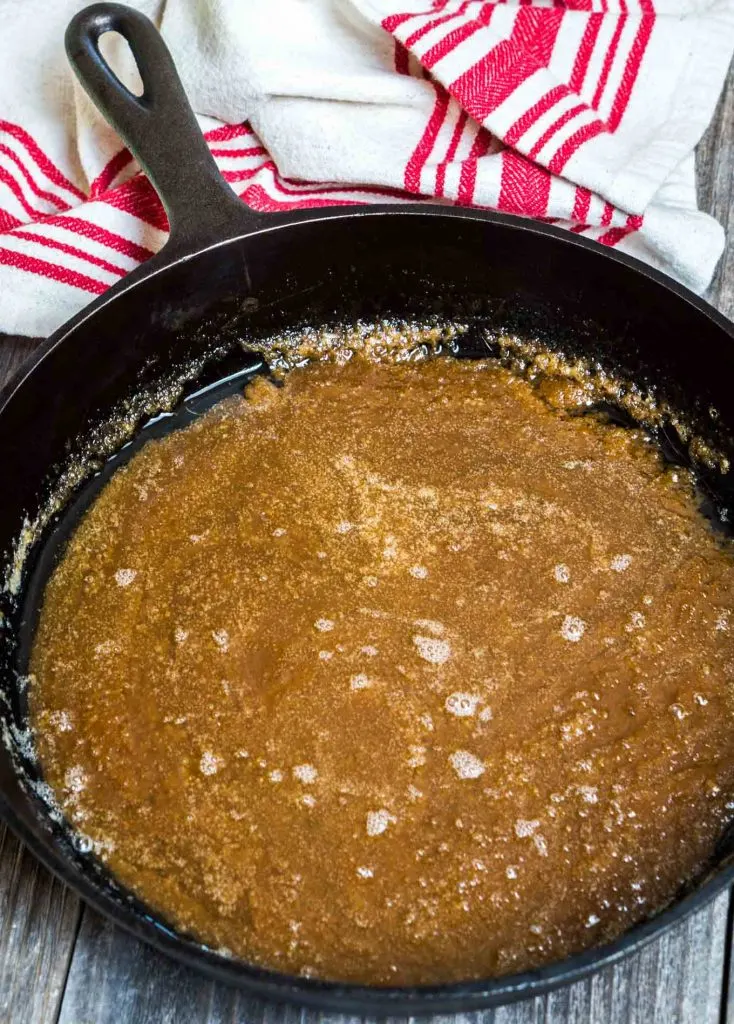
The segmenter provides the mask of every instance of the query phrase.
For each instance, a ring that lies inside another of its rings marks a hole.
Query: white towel
[[[646,260],[700,292],[707,286],[723,247],[723,231],[716,221],[696,208],[693,150],[711,118],[734,48],[734,0],[536,0],[505,3],[458,0],[134,0],[161,27],[212,150],[228,181],[249,206],[268,211],[329,204],[413,201],[415,197],[492,208],[551,221]],[[73,79],[62,49],[65,24],[85,4],[70,0],[0,0],[0,57],[4,71],[0,109],[0,331],[35,335],[46,334],[165,243],[167,220],[147,181]],[[120,46],[115,61],[123,76],[135,73]]]

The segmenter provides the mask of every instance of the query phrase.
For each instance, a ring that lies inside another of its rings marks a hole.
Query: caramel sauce
[[[174,925],[242,958],[284,971],[371,984],[432,983],[518,971],[610,939],[665,905],[706,864],[734,806],[731,608],[734,561],[698,511],[691,474],[667,466],[643,433],[564,412],[561,392],[536,387],[492,363],[436,359],[421,365],[317,365],[291,371],[280,388],[262,378],[182,431],[150,443],[113,477],[79,526],[48,584],[32,657],[31,709],[42,764],[63,810],[117,877]]]

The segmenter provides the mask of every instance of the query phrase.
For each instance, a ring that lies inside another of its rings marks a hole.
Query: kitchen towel
[[[516,3],[453,0],[137,0],[132,4],[156,20],[169,46],[215,159],[235,191],[252,207],[266,211],[348,203],[428,201],[474,205],[547,220],[645,260],[700,292],[708,285],[723,246],[723,231],[713,218],[697,209],[693,151],[714,110],[734,49],[734,0],[534,0]],[[83,4],[72,0],[0,0],[0,56],[4,69],[0,101],[0,332],[45,335],[164,244],[167,220],[150,185],[72,77],[63,50],[64,25]],[[107,49],[123,82],[136,78],[130,55],[119,39]],[[185,151],[170,156],[185,169]]]

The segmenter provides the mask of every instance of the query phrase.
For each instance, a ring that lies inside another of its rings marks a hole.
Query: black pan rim
[[[530,971],[498,978],[423,987],[374,987],[331,982],[280,974],[214,952],[149,920],[127,913],[125,905],[97,888],[11,811],[0,792],[0,815],[23,843],[53,874],[79,894],[86,902],[127,931],[175,959],[217,979],[276,1001],[306,1004],[317,1008],[364,1013],[429,1013],[466,1011],[501,1005],[538,995],[580,980],[636,952],[668,928],[685,920],[734,882],[734,863],[723,867],[697,889],[631,929],[612,942]],[[637,259],[550,225],[488,211],[465,208],[411,204],[310,210],[272,215],[255,226],[224,237],[191,252],[162,252],[100,297],[42,342],[0,392],[0,414],[39,364],[59,345],[73,338],[74,331],[92,319],[99,310],[120,299],[139,285],[205,253],[258,236],[325,220],[340,220],[346,224],[362,217],[434,217],[475,222],[491,231],[493,227],[553,238],[561,247],[571,246],[588,251],[591,260],[620,264],[691,306],[734,341],[734,324],[689,289]]]
[[[567,958],[520,974],[428,986],[378,987],[300,977],[262,968],[204,947],[158,923],[152,914],[147,918],[127,915],[124,903],[116,901],[73,870],[61,855],[50,849],[6,806],[0,793],[0,815],[15,834],[50,872],[71,888],[94,909],[134,936],[174,959],[217,980],[276,1002],[296,1003],[322,1009],[369,1014],[406,1014],[457,1013],[499,1006],[548,993],[556,988],[573,984],[641,950],[665,930],[681,923],[734,883],[734,863],[729,864],[694,891],[605,945],[593,947]]]
[[[553,225],[526,219],[516,215],[466,207],[410,203],[406,204],[376,204],[360,207],[319,208],[271,214],[256,214],[255,224],[246,224],[243,230],[228,234],[193,251],[169,251],[167,246],[81,310],[40,343],[0,390],[0,414],[23,382],[52,351],[103,308],[126,295],[136,287],[165,273],[179,265],[226,246],[283,230],[330,220],[351,221],[367,217],[431,217],[474,222],[489,228],[495,227],[553,239],[563,247],[578,248],[586,251],[591,259],[621,265],[685,302],[723,331],[734,341],[734,323],[716,309],[713,305],[678,281],[639,259]]]

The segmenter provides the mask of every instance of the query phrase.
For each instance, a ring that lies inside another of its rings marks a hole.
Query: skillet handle
[[[169,51],[155,26],[145,15],[122,4],[102,2],[93,4],[76,14],[68,26],[65,37],[67,56],[79,80],[93,101],[136,158],[156,190],[168,215],[171,231],[165,255],[184,255],[226,237],[244,233],[258,226],[263,216],[254,213],[239,199],[222,177],[208,149],[185,93]],[[123,85],[107,63],[99,48],[100,35],[110,31],[119,33],[128,43],[136,61],[143,84],[143,93],[138,97]]]

